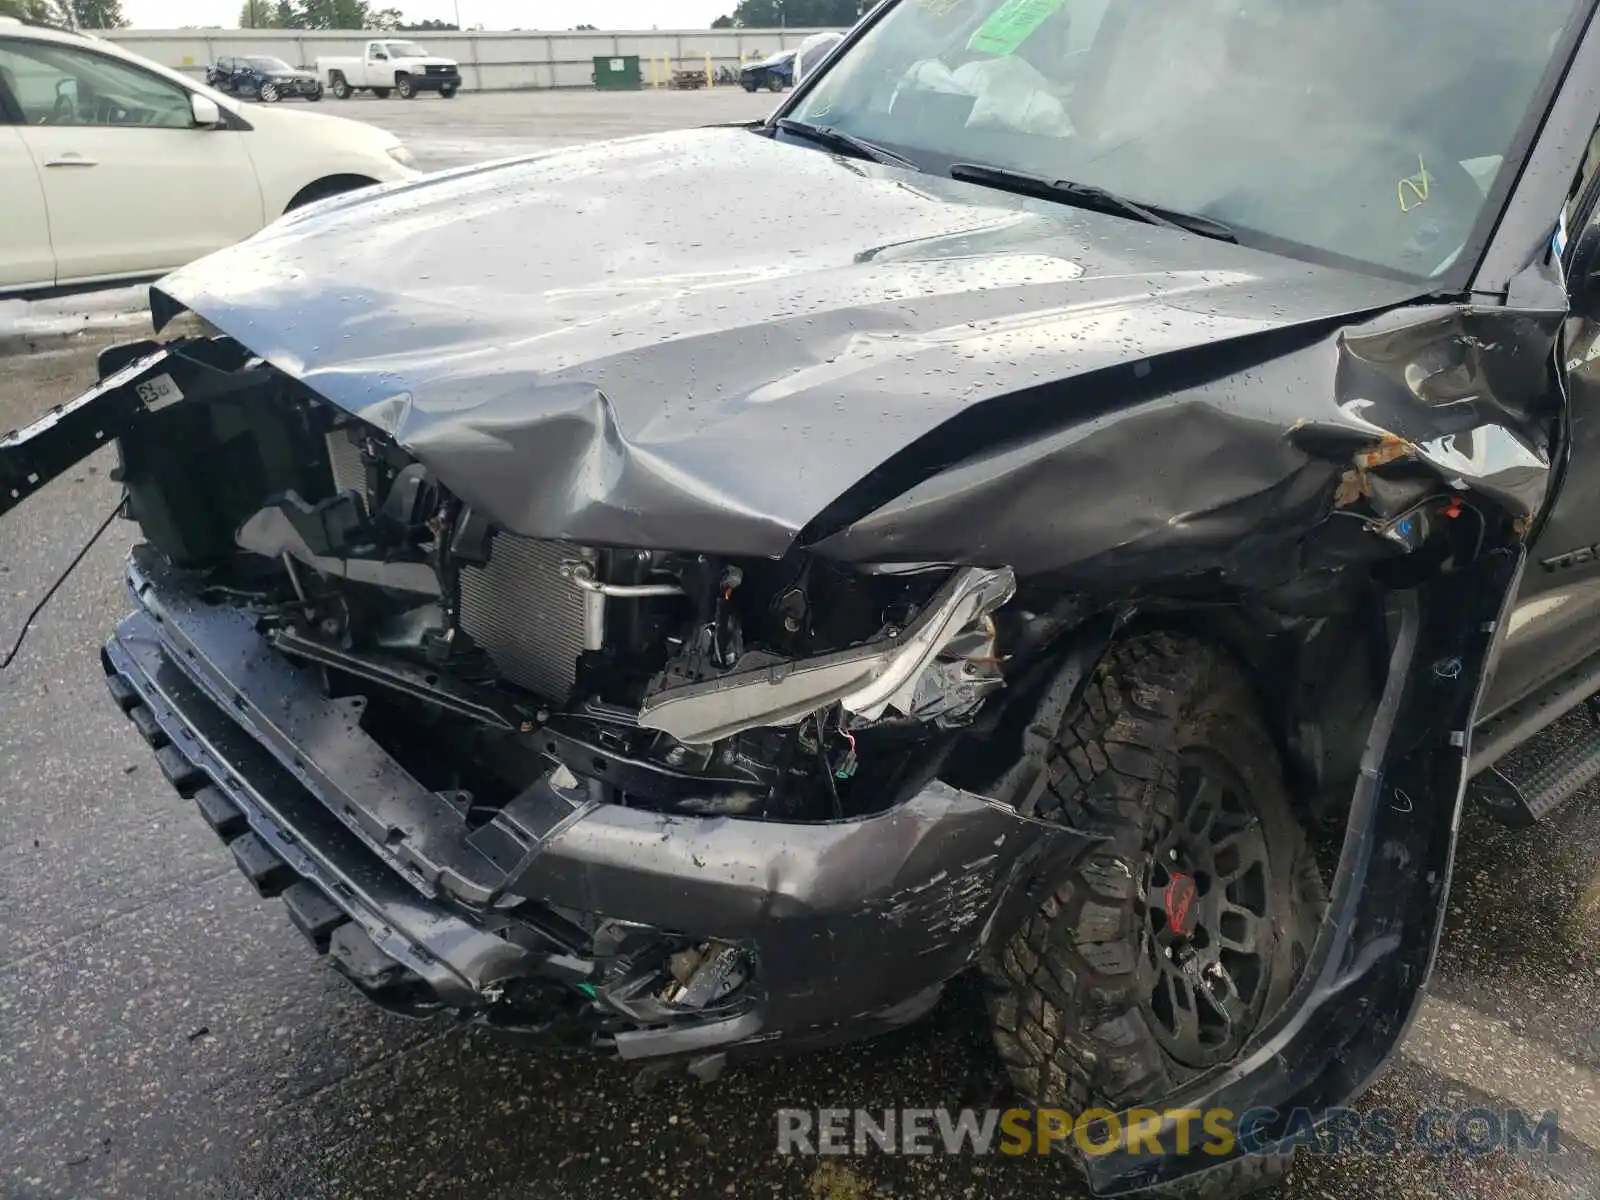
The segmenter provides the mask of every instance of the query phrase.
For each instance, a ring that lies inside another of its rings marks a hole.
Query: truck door
[[[389,68],[389,56],[382,41],[372,41],[367,44],[366,60],[364,64],[365,84],[369,86],[384,86],[392,83],[392,74]]]
[[[1566,325],[1564,370],[1569,402],[1569,464],[1559,494],[1530,557],[1491,685],[1479,717],[1486,718],[1534,691],[1587,656],[1600,652],[1600,471],[1594,468],[1600,461],[1600,322],[1573,316]],[[1597,128],[1563,214],[1566,246],[1576,241],[1575,232],[1600,216],[1600,132]]]

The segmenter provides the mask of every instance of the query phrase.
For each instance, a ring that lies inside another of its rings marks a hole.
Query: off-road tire
[[[1116,1111],[1157,1102],[1204,1069],[1174,1057],[1147,981],[1165,979],[1153,927],[1159,924],[1151,882],[1167,871],[1166,838],[1187,836],[1175,821],[1199,760],[1237,782],[1245,831],[1230,836],[1258,847],[1264,912],[1252,930],[1259,946],[1255,1028],[1283,1003],[1305,965],[1327,897],[1315,859],[1291,803],[1275,746],[1260,716],[1259,702],[1239,666],[1205,642],[1156,632],[1114,644],[1086,684],[1081,703],[1045,730],[1047,783],[1032,813],[1105,838],[1083,854],[1012,938],[984,963],[992,1028],[999,1055],[1025,1101],[1078,1114],[1096,1106]],[[1148,1194],[1221,1200],[1267,1187],[1287,1174],[1289,1157],[1257,1155]],[[1235,878],[1223,886],[1220,866],[1212,906],[1231,905]],[[1194,988],[1214,986],[1202,967],[1192,977]],[[1191,991],[1192,1012],[1206,999]],[[1160,890],[1165,911],[1171,911],[1170,893]]]
[[[415,99],[416,91],[409,74],[401,73],[396,76],[395,88],[400,98],[404,100]]]

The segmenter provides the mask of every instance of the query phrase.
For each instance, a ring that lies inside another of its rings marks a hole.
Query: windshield
[[[1517,137],[1564,34],[1590,0],[1151,0],[900,0],[823,75],[788,116],[850,133],[900,152],[927,170],[946,170],[954,162],[979,163],[1102,188],[1155,207],[1210,217],[1238,232],[1409,275],[1434,276],[1453,266],[1473,231],[1497,175],[1518,150]]]
[[[282,60],[270,57],[253,57],[247,60],[250,65],[257,70],[265,72],[286,72],[291,70],[288,64]]]
[[[416,43],[402,41],[387,43],[388,52],[391,57],[426,57],[426,52]]]

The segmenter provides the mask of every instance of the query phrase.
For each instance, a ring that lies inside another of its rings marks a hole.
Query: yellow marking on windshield
[[[1415,175],[1398,180],[1397,189],[1399,208],[1402,213],[1408,212],[1429,200],[1431,179],[1421,155],[1419,154],[1419,172]]]

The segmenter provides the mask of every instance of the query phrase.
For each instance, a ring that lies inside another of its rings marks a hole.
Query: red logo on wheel
[[[1192,877],[1181,873],[1174,875],[1165,889],[1164,902],[1169,926],[1174,933],[1185,936],[1192,928],[1197,891],[1196,883]]]

